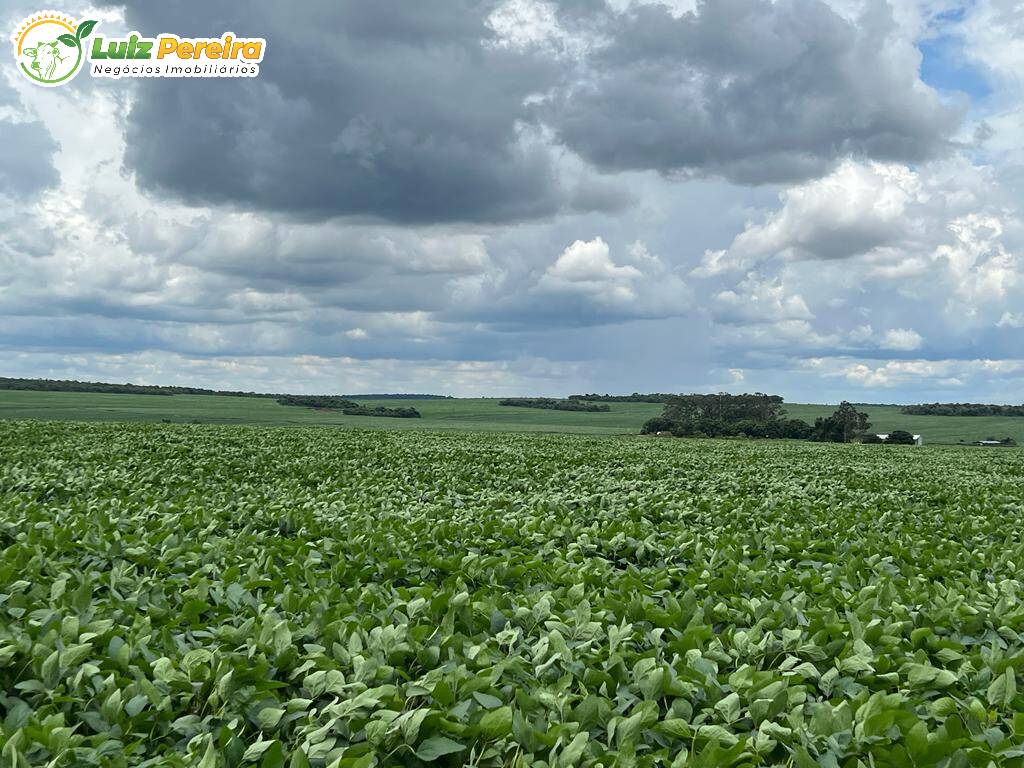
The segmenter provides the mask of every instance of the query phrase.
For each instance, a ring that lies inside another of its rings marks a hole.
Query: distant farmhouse
[[[913,440],[913,445],[919,446],[923,445],[923,440],[921,434],[912,434]],[[888,433],[880,433],[875,436],[884,442],[888,439],[889,435]]]

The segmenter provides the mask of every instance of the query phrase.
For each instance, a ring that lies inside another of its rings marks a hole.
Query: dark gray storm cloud
[[[0,119],[0,193],[14,197],[31,196],[43,189],[55,185],[60,179],[53,165],[53,156],[58,147],[45,126],[37,120],[17,121]],[[15,91],[0,78],[0,109],[7,109],[16,113],[22,111]]]
[[[560,207],[562,195],[544,148],[521,142],[517,122],[523,115],[523,99],[535,88],[554,79],[554,63],[481,43],[491,34],[484,22],[492,4],[466,0],[283,3],[266,1],[233,6],[138,2],[128,5],[127,22],[133,29],[208,35],[226,31],[269,38],[260,78],[247,82],[147,81],[130,115],[127,162],[145,187],[169,191],[200,202],[285,211],[304,216],[367,215],[405,222],[513,220],[548,215]]]
[[[0,190],[21,195],[31,195],[58,182],[58,175],[52,163],[52,157],[56,149],[56,144],[45,128],[39,122],[15,123],[0,121]]]
[[[838,158],[851,154],[884,160],[917,161],[942,152],[959,121],[960,110],[944,106],[918,78],[916,48],[898,39],[887,4],[878,0],[856,23],[840,17],[821,0],[715,0],[677,18],[662,5],[635,5],[619,13],[598,0],[571,0],[542,4],[556,24],[557,44],[545,44],[545,30],[497,29],[489,20],[500,0],[354,0],[292,4],[263,0],[245,5],[136,2],[127,4],[127,24],[143,32],[264,35],[269,41],[260,76],[253,81],[154,81],[141,84],[129,118],[126,162],[142,185],[202,203],[280,211],[308,218],[366,216],[403,223],[527,220],[569,209],[605,209],[629,202],[612,184],[594,194],[564,186],[548,141],[563,145],[601,171],[643,170],[715,176],[753,184],[819,176]]]
[[[918,77],[919,52],[908,42],[900,40],[887,3],[872,1],[856,23],[840,16],[821,0],[712,0],[699,3],[697,12],[676,17],[663,5],[636,5],[609,23],[610,44],[591,55],[586,80],[565,82],[562,90],[544,104],[541,113],[563,142],[604,170],[646,169],[722,176],[743,183],[791,181],[819,175],[838,158],[851,154],[882,160],[919,161],[943,152],[963,110],[941,104],[935,92],[923,86]]]

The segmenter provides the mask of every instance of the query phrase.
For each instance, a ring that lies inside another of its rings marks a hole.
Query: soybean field
[[[375,766],[793,766],[802,767],[1024,766],[1024,584],[1024,453],[959,449],[556,435],[232,426],[7,421],[0,422],[0,760],[6,766],[370,767]]]

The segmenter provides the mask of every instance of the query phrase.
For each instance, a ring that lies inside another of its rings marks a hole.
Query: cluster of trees
[[[356,405],[353,407],[343,409],[343,414],[353,416],[365,416],[399,418],[421,418],[421,414],[414,408],[408,407],[389,408],[380,406],[373,407]]]
[[[820,442],[851,442],[865,434],[871,425],[866,413],[858,411],[854,405],[844,400],[835,412],[829,417],[818,417],[815,421],[809,440]]]
[[[33,379],[0,377],[0,389],[10,390],[104,393],[156,395],[167,396],[180,394],[193,395],[207,395],[262,398],[280,397],[280,395],[238,391],[214,390],[194,387],[139,385],[128,383],[120,384],[66,380]]]
[[[703,419],[725,422],[747,421],[766,422],[780,419],[784,413],[782,396],[761,393],[733,395],[725,393],[707,395],[695,394],[674,397],[668,402],[664,415],[678,421],[691,421]]]
[[[630,395],[621,395],[599,394],[594,393],[592,394],[577,394],[569,395],[568,399],[575,401],[606,402],[628,402],[651,403],[666,403],[677,395],[662,393],[643,394],[639,393],[634,393]]]
[[[782,397],[760,393],[736,395],[720,393],[713,395],[674,395],[667,403],[662,415],[648,420],[642,427],[642,434],[670,433],[675,436],[704,436],[711,437],[742,436],[759,438],[796,439],[826,442],[851,442],[861,436],[870,426],[866,414],[858,411],[852,404],[844,401],[830,417],[818,417],[813,426],[804,421],[785,417]]]
[[[913,415],[959,416],[1011,416],[1020,417],[1024,416],[1024,405],[1002,405],[971,403],[932,403],[928,404],[908,405],[901,408],[902,413]]]
[[[327,395],[284,395],[277,398],[277,402],[282,405],[334,410],[339,410],[345,415],[402,418],[421,418],[421,414],[414,408],[408,407],[389,408],[381,406],[367,406],[343,397]]]
[[[327,395],[282,395],[277,398],[277,402],[282,405],[324,409],[341,410],[355,408],[360,408],[359,404],[353,401],[339,396]]]
[[[678,437],[725,437],[740,436],[756,438],[787,439],[811,439],[812,427],[804,421],[797,419],[783,419],[768,421],[745,420],[727,421],[704,419],[682,422],[677,422],[664,416],[651,418],[642,427],[642,434],[670,433]]]
[[[711,437],[743,435],[753,437],[789,437],[805,439],[809,436],[810,426],[799,420],[784,418],[782,397],[760,393],[736,395],[719,393],[712,395],[694,394],[673,396],[667,401],[662,416],[647,420],[641,431],[646,434],[665,432],[678,436],[707,436]]]
[[[499,405],[506,406],[582,412],[610,412],[610,406],[584,402],[579,400],[561,400],[550,398],[507,398],[499,401]]]

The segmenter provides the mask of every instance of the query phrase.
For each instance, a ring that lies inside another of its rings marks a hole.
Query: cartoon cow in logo
[[[52,80],[58,65],[66,58],[60,52],[59,42],[55,40],[51,42],[40,42],[33,48],[24,48],[23,53],[33,58],[29,66],[37,75],[46,80]]]

